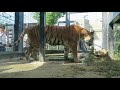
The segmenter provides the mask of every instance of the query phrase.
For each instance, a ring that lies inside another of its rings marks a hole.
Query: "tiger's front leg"
[[[77,44],[76,43],[70,44],[72,43],[69,44],[72,51],[72,53],[74,58],[74,62],[77,63],[78,63],[77,50]]]
[[[67,59],[68,59],[69,49],[70,48],[65,46],[64,49],[64,58]]]

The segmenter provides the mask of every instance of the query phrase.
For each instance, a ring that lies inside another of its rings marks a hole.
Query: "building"
[[[102,13],[103,19],[103,26],[102,24],[103,28],[103,40],[102,44],[103,48],[107,49],[110,53],[111,55],[112,56],[119,51],[120,44],[119,40],[120,42],[120,12],[104,12]]]

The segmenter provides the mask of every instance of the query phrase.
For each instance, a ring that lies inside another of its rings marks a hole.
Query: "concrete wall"
[[[110,23],[120,12],[103,12],[102,15],[102,19],[103,21],[102,25],[102,29],[103,35],[102,33],[102,38],[103,42],[102,40],[102,46],[103,48],[108,50],[111,56],[113,56],[114,46],[115,41],[114,38],[114,32],[113,34],[114,30],[114,28],[113,30],[109,24],[110,24]],[[114,27],[114,24],[113,25]]]
[[[107,19],[108,21],[107,14],[109,12],[103,12],[102,15],[102,33],[103,31],[102,38],[102,48],[107,49],[107,22],[108,24]]]

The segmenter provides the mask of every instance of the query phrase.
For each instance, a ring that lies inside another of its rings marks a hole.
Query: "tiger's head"
[[[82,38],[85,42],[89,42],[93,41],[94,37],[93,39],[94,35],[94,31],[91,32],[84,28],[82,28],[80,32],[80,36],[81,34],[80,38]]]

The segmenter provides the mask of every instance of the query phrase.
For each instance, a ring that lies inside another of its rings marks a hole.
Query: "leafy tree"
[[[58,12],[46,12],[46,24],[48,25],[52,25],[56,24],[58,19],[61,17],[64,17],[62,16],[66,13]],[[32,17],[35,19],[39,22],[40,14],[39,12],[35,12],[34,16]]]

